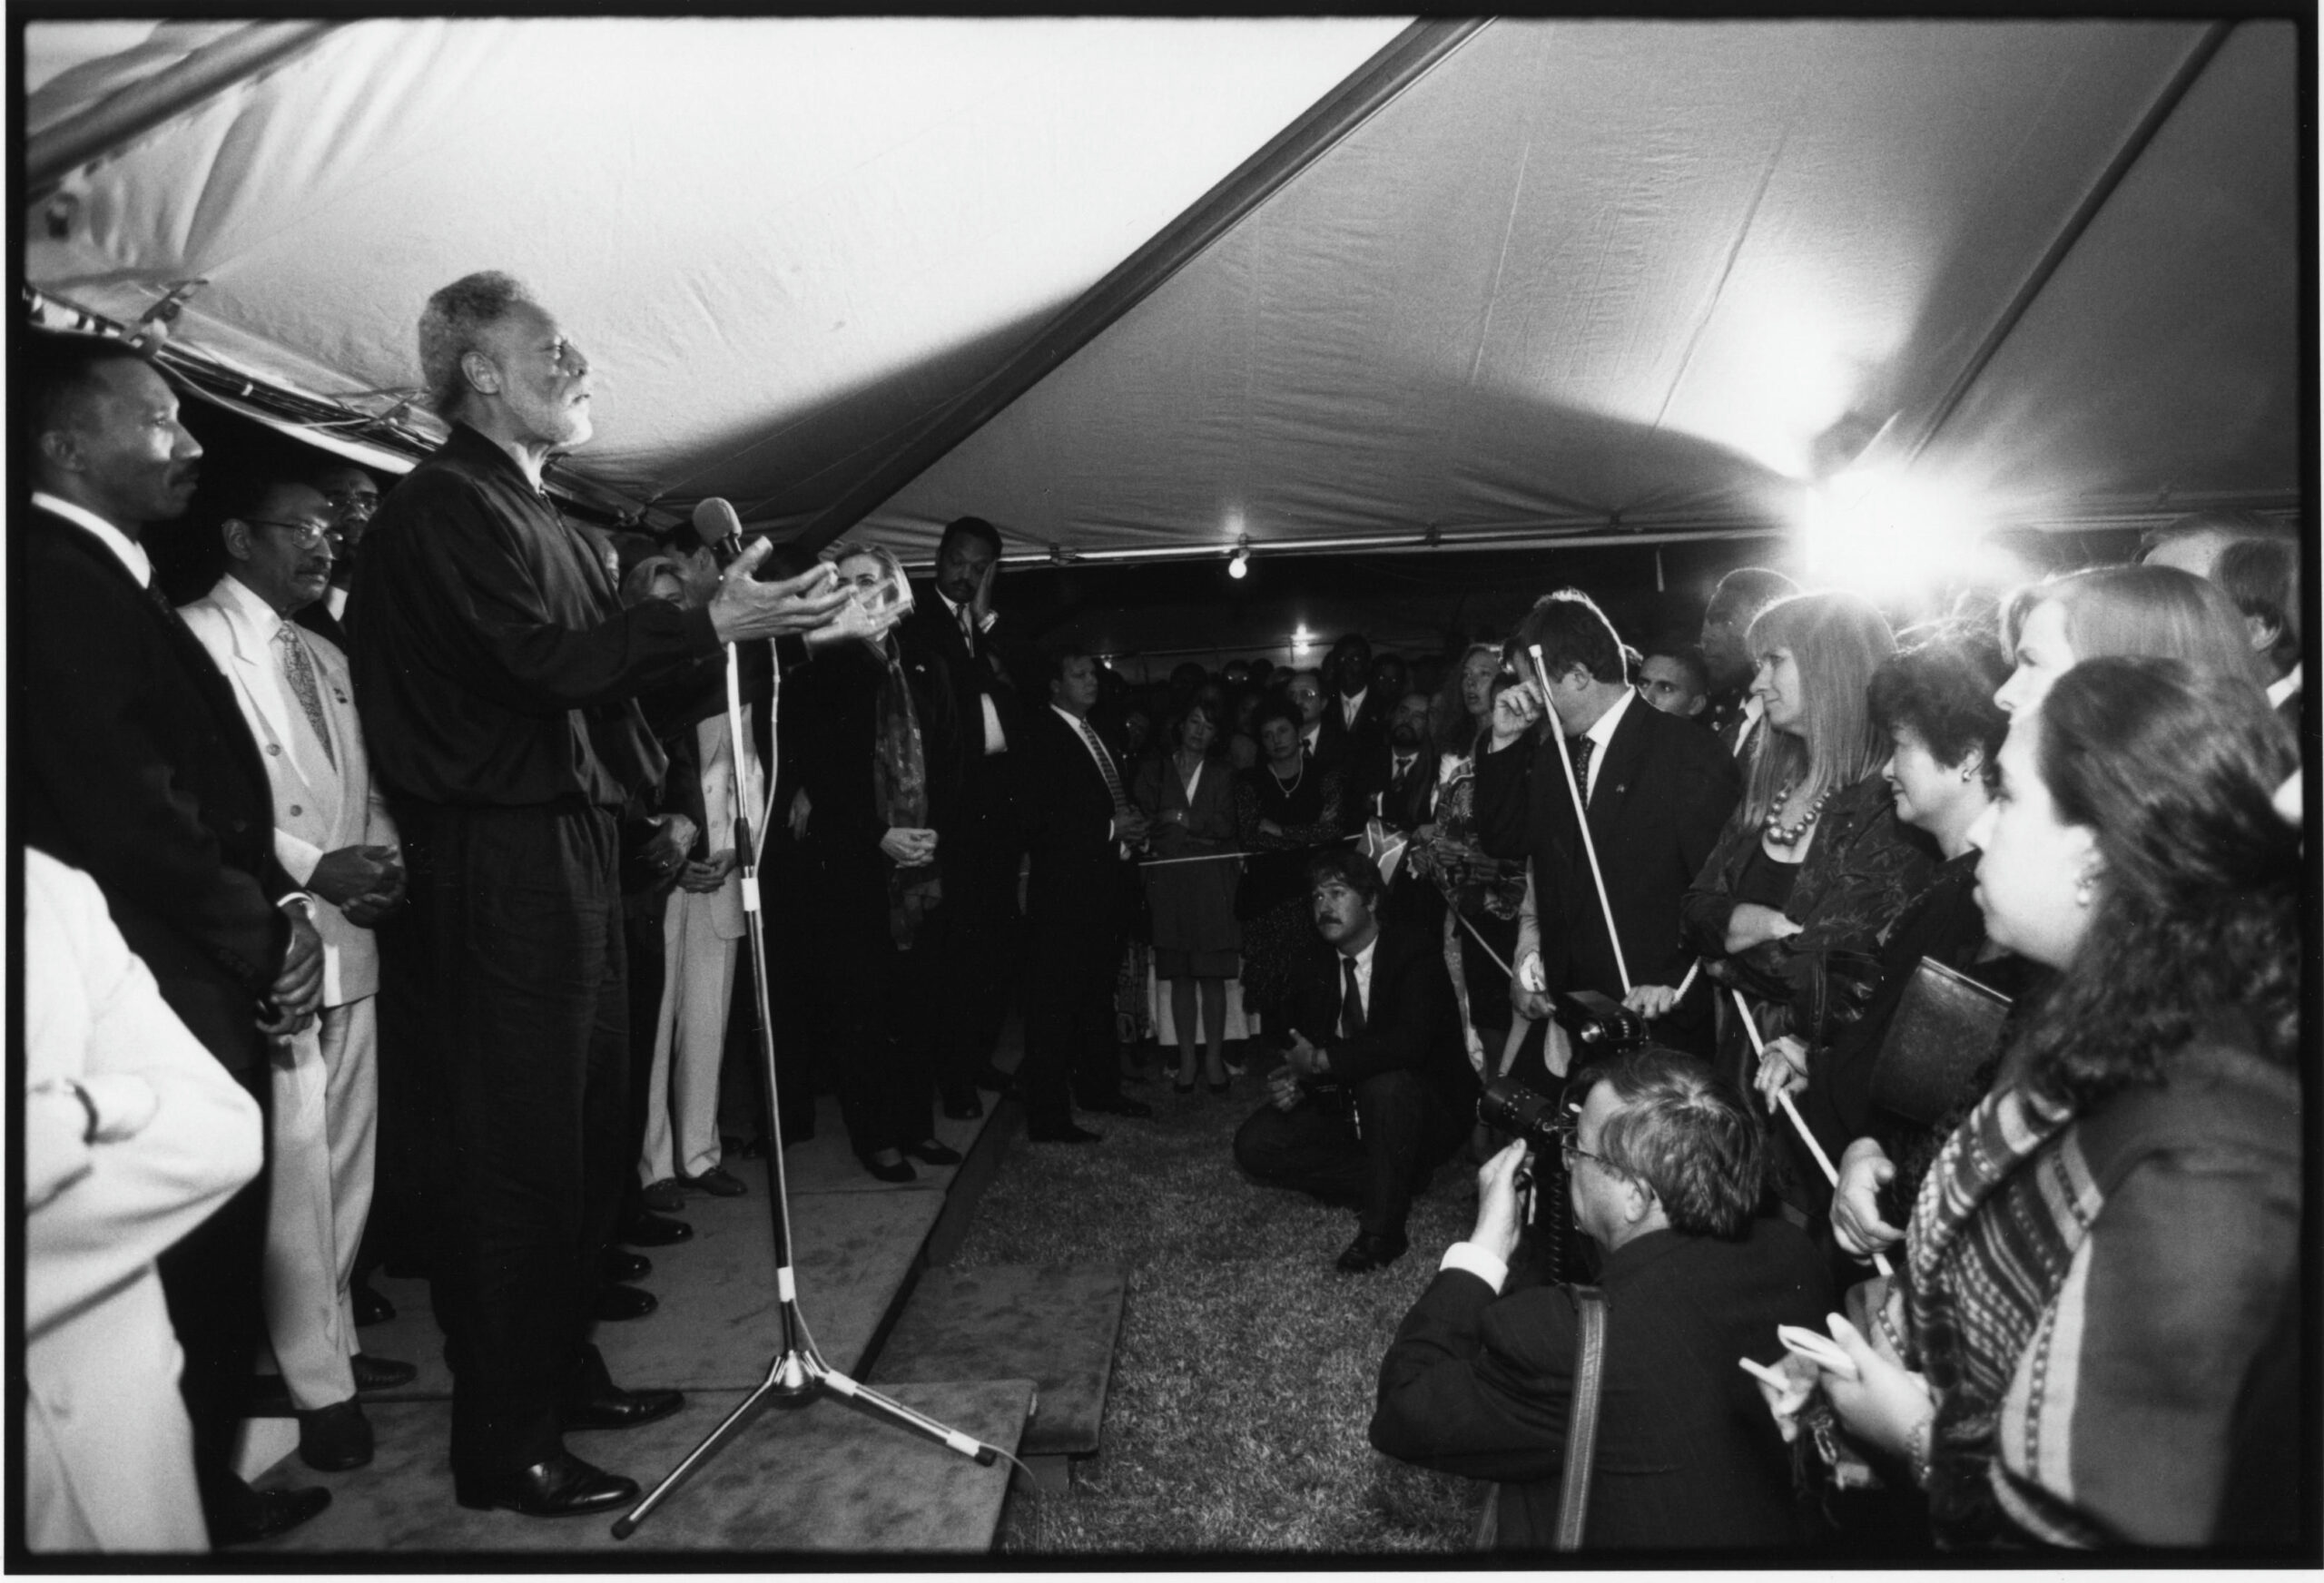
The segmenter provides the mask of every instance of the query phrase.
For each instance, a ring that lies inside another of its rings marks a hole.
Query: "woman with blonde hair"
[[[1871,716],[1866,692],[1875,671],[1896,651],[1892,630],[1876,607],[1857,595],[1836,591],[1797,595],[1767,607],[1752,624],[1748,639],[1768,733],[1755,759],[1743,799],[1681,907],[1684,933],[1721,995],[1740,988],[1764,1039],[1790,1035],[1808,1048],[1822,1047],[1860,1015],[1876,985],[1880,936],[1930,880],[1936,854],[1901,825],[1883,772],[1894,746]],[[1737,1018],[1723,1017],[1718,1068],[1773,1096],[1789,1070],[1765,1072]],[[1786,1190],[1802,1207],[1820,1211],[1828,1190],[1803,1153],[1791,1163]]]
[[[2014,668],[1994,697],[2004,712],[2017,713],[2035,707],[2054,680],[2080,661],[2112,654],[2180,659],[2205,672],[2248,680],[2261,690],[2272,680],[2251,648],[2243,617],[2228,593],[2207,579],[2169,565],[2143,565],[2090,568],[2018,587],[2004,601],[2002,622],[2003,643]]]

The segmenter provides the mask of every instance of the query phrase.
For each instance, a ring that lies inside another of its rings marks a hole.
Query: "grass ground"
[[[1442,1167],[1411,1214],[1411,1252],[1385,1271],[1351,1278],[1332,1266],[1354,1231],[1354,1213],[1245,1180],[1230,1157],[1233,1130],[1260,1101],[1256,1067],[1227,1096],[1173,1095],[1167,1077],[1126,1090],[1156,1105],[1154,1120],[1082,1117],[1108,1134],[1102,1144],[1072,1147],[1017,1144],[982,1198],[958,1263],[1117,1263],[1128,1273],[1127,1302],[1098,1455],[1080,1468],[1070,1497],[1012,1495],[997,1549],[1005,1556],[1077,1552],[1444,1552],[1466,1548],[1482,1487],[1396,1463],[1372,1450],[1365,1437],[1381,1357],[1447,1244],[1468,1232],[1475,1194],[1471,1168],[1456,1161]]]

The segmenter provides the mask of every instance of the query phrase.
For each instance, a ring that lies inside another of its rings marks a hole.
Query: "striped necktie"
[[[1085,718],[1077,722],[1079,732],[1095,755],[1118,814],[1127,811],[1127,799],[1124,786],[1109,752]]]

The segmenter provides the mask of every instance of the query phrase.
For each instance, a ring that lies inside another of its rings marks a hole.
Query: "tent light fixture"
[[[1237,545],[1228,561],[1227,571],[1229,576],[1238,580],[1245,578],[1248,573],[1250,556],[1248,536],[1245,535],[1238,536]]]

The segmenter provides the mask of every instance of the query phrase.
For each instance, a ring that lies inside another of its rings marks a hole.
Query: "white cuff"
[[[307,884],[325,853],[322,849],[278,827],[274,833],[274,847],[277,860],[288,875],[301,885]]]
[[[1506,1282],[1508,1271],[1505,1262],[1475,1243],[1463,1241],[1452,1244],[1446,1251],[1440,1263],[1440,1273],[1457,1269],[1471,1273],[1486,1282],[1498,1295]]]

